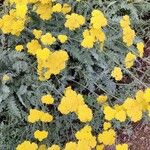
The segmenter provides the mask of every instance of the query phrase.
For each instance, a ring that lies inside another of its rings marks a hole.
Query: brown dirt
[[[127,143],[129,146],[129,150],[150,150],[150,124],[145,124],[144,126],[141,122],[139,123],[133,124],[133,129],[131,135],[127,135],[126,132],[127,131],[118,131],[118,135],[116,144],[118,144]],[[109,146],[111,147],[106,147],[105,150],[115,150],[115,146]]]
[[[130,150],[150,150],[150,124],[146,125],[141,124],[143,123],[137,123],[139,124],[134,124],[133,127],[133,131],[131,135],[130,136],[126,135],[122,132],[120,135],[119,133],[118,140],[121,144],[122,143],[128,143],[129,147]]]

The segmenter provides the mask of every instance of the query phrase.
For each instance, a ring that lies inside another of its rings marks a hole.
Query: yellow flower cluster
[[[23,46],[22,45],[18,45],[15,47],[16,51],[21,52],[23,50]]]
[[[45,33],[47,34],[41,36],[41,42],[45,45],[52,45],[56,40],[56,38],[51,35],[53,34],[49,33]]]
[[[101,29],[101,28],[106,26],[107,24],[107,20],[104,15],[100,10],[94,10],[92,11],[91,24],[94,29]]]
[[[34,35],[37,39],[34,39],[27,43],[27,45],[28,53],[36,57],[38,62],[37,71],[39,76],[39,80],[43,81],[44,80],[48,80],[51,76],[52,74],[56,75],[60,73],[60,71],[64,69],[66,65],[65,63],[68,59],[69,56],[68,55],[66,51],[61,50],[52,52],[47,48],[43,48],[42,50],[42,47],[39,42],[40,41],[36,40],[40,38],[42,43],[45,45],[51,45],[56,41],[55,37],[52,36],[51,33],[47,33],[44,35],[43,36],[41,30],[33,30],[33,33]]]
[[[15,9],[13,9],[9,11],[9,14],[4,15],[0,20],[0,28],[4,34],[9,34],[9,33],[13,35],[19,36],[21,31],[24,29],[25,21],[25,19],[23,18],[17,18],[17,13]]]
[[[64,14],[64,15],[70,12],[71,10],[71,6],[69,4],[65,3],[63,5],[59,3],[55,3],[57,4],[53,5],[52,10],[52,12],[55,12],[60,13],[60,12]]]
[[[114,69],[111,73],[111,75],[114,79],[115,78],[116,81],[120,81],[122,79],[123,75],[121,70],[122,69],[118,67],[114,67]]]
[[[66,143],[64,150],[90,150],[96,146],[96,137],[91,134],[92,130],[91,126],[87,126],[89,125],[86,126],[76,133],[75,136],[77,139],[78,140],[76,144],[76,142],[70,142]]]
[[[37,150],[38,146],[36,143],[32,143],[29,141],[24,141],[24,142],[18,145],[16,149],[17,150]]]
[[[136,57],[133,53],[129,52],[128,52],[125,58],[125,67],[127,68],[131,68],[133,66],[136,59]]]
[[[78,150],[85,150],[83,149],[89,150],[95,147],[96,145],[96,137],[91,134],[92,130],[91,126],[86,125],[86,126],[76,133],[75,136],[77,139],[78,140],[77,147]]]
[[[97,102],[100,104],[102,104],[106,102],[108,98],[107,95],[101,95],[97,97]]]
[[[81,46],[85,47],[86,48],[93,48],[95,42],[97,42],[97,41],[101,43],[101,47],[103,47],[104,42],[106,38],[105,35],[106,34],[102,31],[102,27],[105,27],[107,24],[107,20],[104,15],[100,10],[93,10],[92,13],[91,22],[90,20],[91,25],[91,29],[88,30],[87,28],[83,33],[83,38],[84,38],[82,42],[81,41]]]
[[[66,143],[64,150],[76,150],[77,145],[76,142],[70,142]]]
[[[24,27],[25,23],[28,18],[27,14],[28,10],[28,9],[27,5],[30,4],[36,3],[39,1],[37,0],[8,0],[9,3],[5,3],[8,5],[8,4],[12,5],[10,7],[15,5],[15,8],[10,10],[9,13],[9,14],[3,16],[1,20],[0,18],[0,27],[4,34],[8,34],[11,33],[13,35],[19,36],[21,31],[25,28]]]
[[[68,55],[66,51],[61,50],[53,52],[49,51],[47,50],[49,49],[42,49],[44,50],[39,50],[37,54],[38,68],[37,73],[38,71],[39,78],[41,81],[46,80],[48,80],[51,76],[52,74],[56,75],[60,73],[60,71],[64,69],[66,65],[65,63],[68,59]]]
[[[107,130],[111,128],[111,123],[109,122],[104,122],[103,127],[104,130]]]
[[[105,145],[113,145],[115,143],[116,135],[115,131],[112,129],[108,129],[110,130],[104,131],[98,135],[98,140],[99,142],[104,144]]]
[[[30,109],[30,114],[28,116],[28,122],[33,123],[38,122],[36,121],[41,121],[46,123],[47,122],[51,122],[53,120],[53,116],[48,113],[46,113],[42,111],[40,111],[36,109]]]
[[[71,8],[69,4],[65,3],[62,5],[58,3],[57,4],[53,6],[52,0],[21,0],[9,0],[7,1],[11,3],[6,3],[12,5],[16,4],[15,5],[15,9],[10,10],[9,13],[9,14],[3,16],[0,20],[0,28],[4,34],[7,34],[12,33],[10,34],[19,36],[21,31],[24,29],[26,21],[28,20],[27,11],[28,13],[28,4],[33,4],[33,10],[39,15],[41,19],[46,20],[52,19],[51,18],[53,13],[58,11],[64,13],[62,14],[66,14],[70,12],[71,10]],[[61,10],[58,10],[59,9]]]
[[[76,92],[71,89],[71,87],[67,87],[69,88],[66,88],[65,92],[65,96],[61,99],[61,103],[59,104],[58,109],[62,114],[67,114],[71,112],[75,112],[77,115],[80,121],[83,122],[91,121],[93,117],[92,111],[85,103],[82,95],[81,94],[77,94]]]
[[[126,144],[120,144],[116,145],[116,150],[128,150],[128,145]]]
[[[84,24],[85,22],[85,18],[81,15],[74,13],[70,14],[72,15],[66,15],[66,19],[67,19],[65,23],[65,27],[68,28],[70,29],[68,30],[74,30],[78,28]]]
[[[42,2],[44,1],[40,1],[34,5],[33,10],[39,15],[42,20],[47,20],[51,19],[52,15],[52,1],[51,0],[47,0],[47,1]]]
[[[65,35],[58,35],[58,38],[61,43],[65,43],[68,39],[69,38]]]
[[[123,31],[123,42],[126,43],[126,44],[128,47],[132,45],[133,43],[133,41],[135,37],[135,31],[131,29],[130,24],[130,19],[128,15],[127,15],[123,16],[123,17],[120,22],[120,26],[122,27]]]
[[[71,10],[71,6],[69,4],[65,3],[63,5],[59,3],[55,4],[52,3],[52,0],[46,0],[48,1],[43,2],[45,1],[39,1],[39,2],[35,4],[34,9],[35,12],[39,15],[41,19],[46,20],[47,20],[51,19],[52,15],[52,14],[57,12],[60,13],[60,12],[64,14],[66,14],[70,12]]]
[[[9,81],[10,80],[10,76],[6,74],[4,74],[2,78],[2,81],[5,82]]]
[[[105,145],[101,144],[96,146],[96,150],[104,150],[104,146]]]
[[[42,31],[40,30],[34,29],[33,31],[33,35],[34,35],[36,39],[40,39],[42,35]]]
[[[124,122],[126,120],[127,116],[132,120],[130,121],[136,122],[141,120],[143,112],[145,112],[150,111],[150,103],[149,105],[150,99],[150,88],[148,88],[144,91],[140,90],[136,92],[135,99],[131,98],[127,98],[122,105],[115,105],[114,108],[113,108],[109,106],[104,106],[104,109],[105,119],[109,121],[113,119],[115,119],[121,122]]]
[[[144,43],[143,42],[139,42],[138,44],[137,42],[137,47],[140,58],[142,58],[144,53]]]
[[[41,49],[41,46],[39,42],[37,41],[39,40],[31,40],[31,42],[28,42],[27,45],[27,52],[32,55],[36,55],[38,49]]]
[[[41,100],[43,102],[41,103],[48,104],[53,104],[54,102],[54,98],[50,95],[49,94],[42,96]]]
[[[48,134],[48,132],[44,130],[40,131],[41,130],[36,130],[34,133],[34,137],[40,141],[45,140],[43,139],[47,138]]]
[[[34,11],[39,15],[42,20],[47,20],[51,19],[52,15],[52,14],[57,12],[59,13],[63,13],[64,15],[70,12],[71,11],[71,7],[70,5],[66,3],[62,4],[59,3],[53,4],[53,1],[51,0],[46,0],[42,1],[37,1],[39,2],[35,4],[34,7]]]

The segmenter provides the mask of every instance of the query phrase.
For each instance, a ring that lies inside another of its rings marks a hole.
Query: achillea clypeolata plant
[[[117,137],[118,129],[122,129],[127,126],[129,122],[134,123],[144,120],[148,122],[150,115],[150,91],[148,77],[149,79],[149,65],[146,72],[139,70],[138,65],[141,61],[145,64],[148,64],[150,58],[145,58],[145,45],[143,40],[146,35],[141,36],[145,31],[147,27],[147,21],[143,19],[145,14],[142,12],[148,12],[149,8],[137,1],[138,6],[131,2],[122,0],[113,2],[109,1],[71,0],[5,0],[1,7],[0,20],[0,34],[1,38],[0,57],[0,129],[2,132],[0,135],[0,149],[33,150],[102,150],[107,146],[115,146],[116,150],[128,150],[130,146],[126,143],[118,142]],[[142,74],[142,78],[137,71],[137,70]]]

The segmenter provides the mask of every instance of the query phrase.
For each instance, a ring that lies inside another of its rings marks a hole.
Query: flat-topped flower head
[[[46,137],[47,139],[48,133],[48,132],[44,130],[40,131],[41,130],[36,130],[34,133],[34,137],[40,141],[43,141]]]
[[[54,103],[54,99],[51,95],[47,94],[48,95],[43,95],[41,99],[42,103],[47,104],[53,104]]]
[[[126,144],[120,144],[116,145],[116,150],[128,150],[128,145]]]
[[[120,67],[114,67],[113,72],[112,70],[111,75],[114,79],[115,78],[116,81],[120,81],[122,79],[123,75]]]
[[[38,149],[38,145],[36,143],[28,141],[25,141],[23,142],[16,147],[16,150],[30,150],[28,149],[33,150],[37,150]]]
[[[81,15],[74,13],[70,14],[72,15],[66,15],[66,19],[67,19],[65,23],[65,27],[68,28],[70,29],[68,30],[74,30],[78,28],[80,28],[80,26],[82,26],[85,22],[85,18]]]
[[[133,53],[129,52],[129,54],[128,52],[125,58],[125,62],[124,60],[125,64],[126,69],[127,68],[131,68],[133,66],[136,59],[136,57]]]
[[[113,145],[115,143],[116,135],[115,131],[112,129],[108,129],[110,130],[104,131],[98,135],[98,140],[99,142],[104,144],[107,145]]]

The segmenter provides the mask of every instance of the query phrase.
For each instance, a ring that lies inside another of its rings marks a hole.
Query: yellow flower
[[[28,122],[33,123],[34,123],[40,120],[40,111],[35,109],[30,109],[30,113],[28,117]]]
[[[62,9],[62,5],[59,3],[58,3],[52,7],[52,12],[61,12]]]
[[[66,15],[66,19],[67,19],[65,23],[65,27],[68,28],[70,29],[68,30],[74,30],[78,28],[84,24],[85,22],[85,18],[81,15],[74,13],[70,14],[72,15]]]
[[[41,121],[46,123],[47,122],[51,122],[53,120],[53,116],[48,113],[41,112],[41,116],[40,119]]]
[[[144,98],[146,102],[150,102],[150,88],[147,88],[144,92]]]
[[[53,120],[53,116],[52,116],[48,113],[46,113],[42,111],[40,111],[36,109],[30,109],[30,112],[27,119],[28,119],[28,122],[33,123],[37,122],[38,121],[47,122],[51,122]]]
[[[68,39],[69,38],[65,35],[58,35],[58,38],[61,43],[65,43]]]
[[[104,122],[103,127],[104,130],[107,130],[111,128],[111,123],[109,122]]]
[[[21,52],[23,50],[23,46],[22,45],[18,45],[15,47],[16,51]]]
[[[130,19],[128,15],[127,15],[123,16],[123,17],[120,21],[120,25],[123,29],[124,28],[130,25]]]
[[[125,60],[125,67],[127,68],[131,68],[134,64],[135,59],[136,61],[136,56],[130,52],[126,55]]]
[[[126,144],[120,144],[116,145],[116,150],[128,150],[128,145]]]
[[[79,140],[77,144],[77,148],[75,149],[80,150],[91,150],[90,146],[89,146],[85,140]]]
[[[100,104],[105,103],[107,101],[108,97],[107,95],[101,95],[97,97],[97,102]]]
[[[100,47],[103,48],[104,42],[106,38],[105,33],[101,30],[103,29],[99,29],[91,28],[90,30],[86,29],[87,30],[84,30],[83,34],[83,38],[84,38],[82,42],[81,41],[81,46],[85,47],[86,48],[93,48],[95,42],[99,42],[101,44]]]
[[[76,150],[77,144],[74,142],[70,142],[66,143],[64,150]]]
[[[142,118],[142,105],[135,100],[130,98],[127,98],[124,103],[123,106],[126,110],[128,116],[130,117],[131,121],[136,122],[141,120]]]
[[[65,3],[64,2],[62,9],[62,13],[65,14],[69,13],[71,10],[71,6],[69,4]]]
[[[107,24],[107,20],[104,15],[100,10],[95,9],[95,10],[92,11],[91,23],[93,28],[97,29],[101,29],[101,27],[105,27]]]
[[[17,17],[24,18],[26,17],[27,9],[27,5],[25,4],[16,4],[16,13]]]
[[[139,103],[143,103],[142,102],[144,99],[144,92],[142,90],[138,90],[136,93],[135,98],[136,96],[136,101],[138,101]]]
[[[77,114],[80,121],[83,122],[88,122],[92,120],[93,116],[92,110],[86,105],[83,105],[79,106]]]
[[[41,2],[42,4],[46,4],[51,3],[52,0],[42,0]]]
[[[2,81],[6,82],[10,80],[10,77],[6,74],[4,74],[2,78]]]
[[[106,145],[113,145],[115,142],[116,133],[115,132],[113,129],[111,129],[107,131],[104,131],[98,135],[98,140],[101,144],[101,142]]]
[[[96,148],[96,150],[104,150],[104,145],[102,143],[101,145],[97,145]]]
[[[38,61],[42,61],[43,59],[43,61],[47,60],[49,56],[51,53],[51,51],[47,48],[43,48],[45,49],[38,49],[36,53],[36,55],[37,59],[41,59]]]
[[[117,111],[109,106],[105,106],[104,109],[105,119],[109,121],[112,121],[110,120],[114,119],[116,112]]]
[[[76,112],[77,114],[79,106],[84,105],[84,100],[82,95],[81,94],[77,94],[76,92],[71,89],[71,87],[67,87],[69,88],[66,88],[65,92],[65,96],[61,99],[61,103],[59,104],[58,109],[62,114],[67,114],[71,112]]]
[[[49,55],[47,59],[42,61],[41,59],[36,59],[38,60],[38,64],[37,71],[39,76],[39,80],[43,81],[48,80],[51,76],[52,74],[56,75],[60,73],[62,69],[63,70],[66,66],[66,62],[69,58],[69,57],[66,51],[61,50],[53,52],[49,51]],[[40,57],[43,57],[42,53],[40,53]],[[44,55],[44,57],[46,56],[48,55]],[[46,52],[45,54],[47,54]]]
[[[52,5],[51,1],[48,3],[41,3],[44,1],[42,0],[42,2],[40,3],[36,3],[38,4],[34,5],[34,10],[39,16],[40,14],[40,18],[43,20],[47,20],[51,19],[52,15]]]
[[[33,31],[33,35],[34,35],[36,39],[40,39],[42,34],[42,31],[40,30],[34,29]]]
[[[131,29],[130,24],[130,20],[129,16],[125,15],[125,17],[124,15],[120,22],[120,26],[122,27],[123,33],[123,42],[126,43],[127,46],[131,46],[133,43],[133,42],[135,35],[135,31]]]
[[[60,146],[58,145],[54,145],[56,144],[53,145],[46,150],[60,150]]]
[[[21,32],[24,28],[25,23],[26,19],[24,18],[17,17],[16,11],[15,9],[11,9],[9,12],[9,15],[7,15],[7,14],[3,16],[0,20],[0,27],[3,33],[5,34],[9,34],[9,33],[13,35],[19,36]]]
[[[85,48],[93,48],[93,47],[95,40],[93,36],[89,35],[87,37],[86,35],[81,43],[81,47],[82,46]]]
[[[48,94],[43,96],[42,97],[41,99],[42,103],[47,104],[53,104],[54,100],[52,96]]]
[[[50,34],[52,33],[46,33],[46,34],[41,36],[41,42],[45,45],[52,45],[56,40],[57,39]]]
[[[134,99],[132,98],[128,98],[124,101],[123,106],[123,108],[127,110],[127,109],[131,108],[131,107],[134,103]]]
[[[139,54],[139,55],[142,59],[144,52],[144,43],[143,42],[139,42],[138,44],[137,42],[137,47]]]
[[[36,55],[38,49],[41,49],[41,46],[37,40],[32,40],[32,41],[27,43],[28,53],[30,53],[32,55]]]
[[[115,78],[116,81],[120,81],[121,80],[123,76],[122,73],[121,68],[117,67],[114,67],[114,69],[111,73],[111,76]]]
[[[120,111],[116,113],[115,118],[116,119],[120,121],[120,122],[124,122],[126,119],[126,112],[124,110],[120,110]]]
[[[47,138],[48,134],[48,132],[43,130],[44,131],[36,130],[34,133],[34,137],[40,141],[45,140],[43,139]]]
[[[36,143],[33,142],[32,144],[30,141],[24,141],[24,142],[18,145],[16,149],[17,150],[30,150],[28,149],[33,150],[37,150],[38,147]]]
[[[132,30],[129,26],[123,29],[123,42],[126,43],[126,44],[128,47],[132,45],[133,43],[133,41],[135,36],[135,32],[136,31]]]
[[[102,29],[98,29],[92,28],[90,29],[90,33],[95,39],[95,43],[97,41],[103,44],[106,39],[105,33],[104,33]]]
[[[86,126],[82,128],[82,129],[77,132],[76,132],[75,136],[79,141],[78,140],[78,145],[80,148],[82,150],[81,147],[83,143],[84,147],[86,146],[90,148],[94,148],[96,145],[96,137],[92,135],[92,130],[91,126],[87,125]]]

